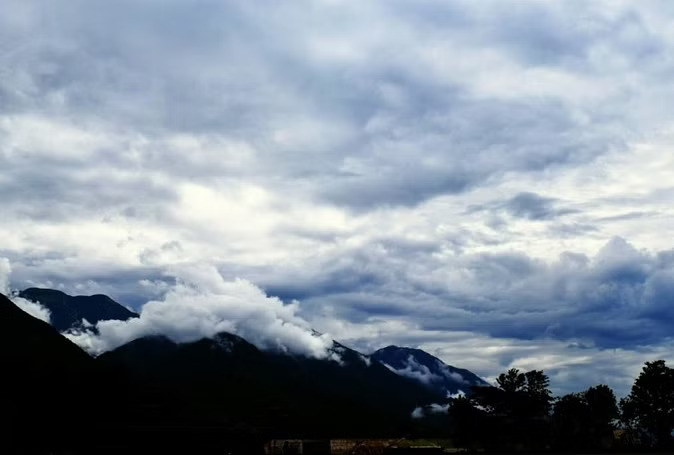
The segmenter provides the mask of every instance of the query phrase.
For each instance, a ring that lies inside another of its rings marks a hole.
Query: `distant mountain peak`
[[[96,325],[99,321],[108,320],[126,320],[140,316],[102,293],[89,296],[71,296],[60,290],[32,287],[19,292],[18,296],[27,300],[39,303],[50,311],[51,325],[61,332],[73,329],[83,329],[87,324]]]
[[[371,358],[383,364],[393,372],[405,377],[413,379],[429,388],[446,396],[454,395],[460,392],[469,393],[472,386],[477,385],[488,385],[488,383],[470,371],[445,364],[442,360],[420,349],[391,345],[377,351],[371,355]]]

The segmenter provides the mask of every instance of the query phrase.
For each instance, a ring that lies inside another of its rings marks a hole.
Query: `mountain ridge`
[[[410,422],[411,413],[417,406],[434,402],[442,398],[412,381],[394,374],[377,362],[366,363],[358,352],[337,344],[340,359],[320,359],[262,351],[240,337],[227,333],[221,333],[213,337],[187,343],[175,343],[165,337],[144,337],[100,355],[96,361],[108,368],[124,372],[128,380],[144,388],[161,389],[163,394],[172,396],[187,404],[185,414],[193,414],[193,405],[200,409],[200,415],[211,424],[216,424],[228,416],[236,415],[243,428],[255,428],[271,436],[362,436],[401,434]],[[171,412],[172,403],[161,413],[164,418]],[[211,406],[229,411],[211,413]],[[161,408],[168,405],[160,400],[154,404]],[[174,415],[180,422],[184,417]]]
[[[140,441],[137,450],[156,449],[157,443],[166,448],[198,446],[212,447],[214,452],[241,446],[239,453],[251,453],[250,445],[272,437],[391,437],[412,434],[420,429],[420,422],[411,416],[416,408],[446,401],[446,395],[397,373],[375,359],[334,341],[327,359],[261,350],[238,335],[225,332],[191,342],[178,343],[162,335],[141,337],[94,358],[67,339],[52,326],[25,313],[6,297],[0,295],[0,358],[5,371],[14,372],[8,409],[17,416],[10,427],[15,438],[8,443],[22,447],[73,448],[86,452],[86,448],[108,443],[115,450],[128,450],[128,441]],[[84,403],[94,403],[99,419],[89,419],[75,429],[71,423],[81,421]],[[36,441],[29,439],[36,428],[50,437]]]
[[[380,349],[369,355],[357,352],[334,340],[332,346],[329,350],[329,356],[338,362],[342,353],[347,353],[347,357],[352,361],[359,360],[368,365],[373,361],[380,363],[396,374],[416,381],[436,392],[447,396],[461,392],[470,393],[470,387],[474,385],[489,385],[483,380],[468,370],[448,365],[425,351],[415,348],[392,345]],[[87,296],[71,296],[59,290],[44,288],[29,288],[19,292],[17,296],[39,303],[50,311],[50,323],[60,332],[76,329],[96,332],[95,323],[106,320],[125,320],[141,317],[138,313],[133,312],[107,296],[102,294]],[[313,330],[313,334],[320,335],[317,331]]]

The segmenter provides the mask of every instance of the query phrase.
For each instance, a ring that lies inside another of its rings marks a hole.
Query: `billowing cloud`
[[[326,357],[333,340],[327,335],[320,335],[313,333],[308,323],[297,315],[298,303],[285,304],[277,298],[269,297],[261,290],[250,282],[243,280],[226,281],[213,267],[196,266],[182,269],[174,287],[169,290],[161,301],[151,301],[142,306],[139,317],[125,321],[101,321],[96,325],[97,333],[88,330],[65,333],[69,339],[94,354],[99,354],[141,337],[153,335],[164,335],[178,342],[188,342],[226,332],[237,334],[262,349],[316,357]]]

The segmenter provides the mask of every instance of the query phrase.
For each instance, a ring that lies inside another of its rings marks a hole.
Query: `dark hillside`
[[[41,448],[70,446],[74,434],[83,441],[91,434],[93,427],[87,413],[87,403],[97,392],[91,380],[94,376],[94,360],[78,347],[63,337],[50,325],[27,314],[13,304],[8,298],[0,294],[0,363],[3,377],[2,410],[4,417],[3,422],[9,425],[10,440],[3,440],[0,445],[7,443],[13,448]]]
[[[377,362],[371,362],[360,354],[336,343],[333,351],[342,358],[339,362],[263,352],[237,336],[223,333],[212,339],[203,339],[192,343],[176,344],[163,337],[155,337],[139,339],[97,358],[99,364],[114,371],[123,371],[127,381],[136,384],[144,402],[145,422],[161,422],[167,426],[212,426],[231,429],[243,435],[271,437],[293,436],[316,437],[398,435],[407,430],[412,410],[419,405],[436,401],[438,396],[408,379],[399,377]]]

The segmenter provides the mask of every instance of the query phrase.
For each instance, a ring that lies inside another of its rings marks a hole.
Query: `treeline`
[[[470,449],[492,451],[531,451],[588,452],[593,451],[674,450],[672,434],[674,427],[674,369],[667,367],[663,360],[646,363],[633,385],[629,395],[618,402],[612,390],[606,385],[593,386],[582,392],[553,397],[549,389],[549,378],[541,370],[522,372],[514,368],[497,377],[497,387],[474,387],[470,396],[464,396],[453,399],[449,407],[450,433],[456,445]]]

